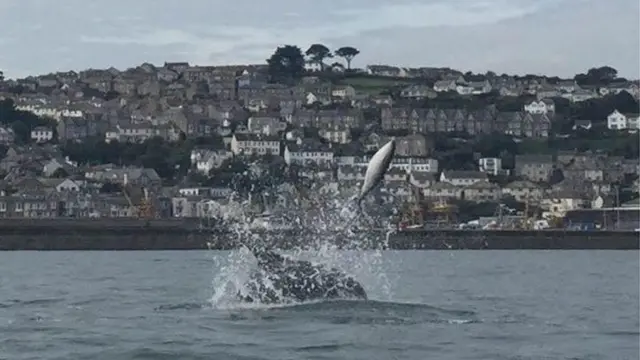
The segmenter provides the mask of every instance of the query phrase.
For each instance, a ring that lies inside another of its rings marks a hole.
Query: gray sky
[[[115,67],[125,69],[147,61],[158,64],[168,61],[187,61],[199,65],[241,63],[263,63],[278,45],[293,44],[305,49],[313,42],[323,43],[332,48],[348,45],[362,50],[352,65],[383,64],[410,66],[444,66],[480,72],[491,70],[500,73],[529,73],[570,76],[594,66],[609,65],[617,69],[621,76],[640,78],[640,8],[638,0],[322,0],[237,0],[231,1],[209,0],[0,0],[0,68],[10,78],[61,70]]]

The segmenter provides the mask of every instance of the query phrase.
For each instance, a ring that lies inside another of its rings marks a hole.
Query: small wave
[[[327,300],[329,301],[307,302],[309,303],[296,304],[290,307],[299,310],[323,310],[327,308],[333,309],[346,308],[350,310],[388,310],[412,312],[415,311],[434,311],[453,315],[472,316],[476,313],[468,310],[460,310],[443,308],[421,303],[373,300]]]
[[[294,317],[298,319],[307,318],[311,321],[327,321],[332,324],[372,324],[395,325],[407,325],[423,323],[437,323],[457,325],[476,323],[481,322],[473,311],[442,308],[425,304],[368,300],[329,300],[311,302],[270,305],[247,303],[234,303],[223,306],[209,307],[215,310],[222,310],[228,312],[229,319],[233,321],[253,320],[257,317],[264,321],[279,320]],[[183,306],[178,306],[173,309],[185,308]],[[165,306],[164,309],[168,310],[173,308]]]
[[[627,336],[636,337],[640,336],[640,332],[638,331],[631,331],[619,330],[617,331],[610,331],[602,332],[601,334],[613,336]]]
[[[181,304],[175,304],[161,305],[155,308],[154,307],[154,311],[158,311],[160,312],[164,311],[187,310],[199,310],[210,306],[209,304],[193,303],[185,303]]]
[[[294,349],[294,351],[298,352],[309,353],[318,352],[322,353],[341,350],[345,348],[351,347],[354,345],[349,343],[350,344],[322,344],[305,346],[301,346]]]
[[[58,303],[65,300],[61,298],[46,298],[42,299],[23,300],[15,299],[0,303],[0,308],[7,308],[25,306],[36,306],[53,304]]]

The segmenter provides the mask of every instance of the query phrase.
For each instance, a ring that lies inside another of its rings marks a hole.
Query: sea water
[[[366,288],[371,301],[336,301],[273,307],[234,304],[228,296],[252,267],[250,253],[199,251],[185,252],[0,252],[0,359],[271,359],[639,359],[639,253],[635,251],[386,251],[380,253],[327,251],[297,255],[330,263],[355,276]]]

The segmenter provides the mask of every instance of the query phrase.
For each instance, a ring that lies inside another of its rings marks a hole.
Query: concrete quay
[[[132,219],[102,219],[0,219],[0,250],[197,250],[210,249],[221,250],[235,248],[239,243],[237,235],[225,229],[212,230],[201,228],[200,222],[181,219],[144,220]],[[399,250],[510,249],[591,249],[636,250],[640,249],[639,233],[630,231],[570,231],[560,230],[524,231],[496,230],[492,231],[470,230],[428,230],[413,229],[389,234],[379,229],[349,236],[335,233],[319,233],[297,230],[270,232],[264,232],[257,238],[268,247],[286,249],[310,246],[319,240],[335,244],[341,248],[381,248]]]

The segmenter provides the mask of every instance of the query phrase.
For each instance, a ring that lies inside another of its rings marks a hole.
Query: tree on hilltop
[[[355,56],[357,56],[360,52],[359,50],[353,47],[347,46],[343,47],[342,47],[335,51],[335,54],[339,57],[344,58],[347,63],[347,69],[350,70],[351,68],[351,62]]]
[[[301,78],[304,72],[305,59],[300,48],[292,45],[286,45],[277,48],[272,56],[267,60],[269,76],[272,82],[290,82],[295,80]]]
[[[305,54],[311,58],[311,61],[320,65],[321,70],[324,70],[324,61],[325,59],[333,57],[332,53],[325,45],[321,44],[312,44],[307,50]]]
[[[574,79],[578,84],[583,85],[592,85],[607,84],[611,82],[616,79],[618,74],[617,70],[609,66],[601,66],[603,67],[593,68],[589,69],[586,74],[579,74],[575,75]]]
[[[0,70],[0,81],[4,81],[4,75],[2,70]]]

